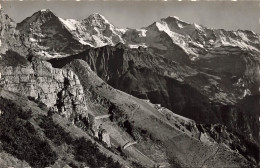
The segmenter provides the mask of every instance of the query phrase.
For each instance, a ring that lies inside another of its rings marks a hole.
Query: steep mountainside
[[[5,51],[11,50],[20,53],[21,55],[25,55],[28,54],[28,50],[24,45],[22,40],[21,39],[20,33],[16,30],[16,23],[6,14],[4,12],[1,8],[0,10],[0,31],[1,35],[0,40],[1,41],[0,44],[1,48],[0,49],[0,53],[1,55],[5,53],[7,52]]]
[[[30,48],[34,54],[39,56],[42,58],[46,57],[46,58],[54,56],[66,56],[70,54],[74,54],[82,50],[87,47],[80,43],[70,32],[60,19],[53,13],[50,10],[44,9],[33,14],[32,16],[27,18],[17,25],[17,28],[23,36],[24,41],[26,46]]]
[[[204,140],[201,134],[202,134],[194,124],[196,123],[189,119],[179,116],[164,108],[156,109],[154,105],[141,99],[133,97],[112,88],[96,76],[87,63],[81,60],[75,60],[64,67],[70,68],[70,69],[77,74],[81,82],[85,92],[90,92],[98,95],[105,100],[107,100],[115,106],[117,110],[112,112],[112,121],[117,121],[120,126],[126,129],[127,132],[137,141],[139,145],[136,145],[136,148],[160,165],[167,165],[167,163],[173,166],[188,167],[197,167],[209,165],[213,167],[216,167],[228,165],[228,166],[232,165],[236,168],[236,164],[232,160],[226,160],[226,163],[222,161],[222,156],[225,155],[229,157],[229,154],[232,150],[226,148],[220,144],[217,145],[215,142],[210,140],[210,136],[206,135]],[[110,134],[112,139],[114,139],[118,143],[122,143],[123,134],[118,134],[116,130],[111,128],[110,122],[109,121],[102,123],[102,127],[106,128]],[[256,149],[254,154],[251,154],[253,160],[258,157],[258,146],[252,143]],[[168,159],[160,164],[162,155],[168,158]],[[128,151],[138,158],[139,156],[133,151]],[[201,148],[202,153],[194,152]],[[154,155],[154,152],[158,153],[161,157]],[[186,149],[190,149],[187,154]],[[144,158],[140,159],[142,163]],[[232,155],[237,156],[234,152]],[[166,150],[166,154],[162,152]],[[230,140],[232,145],[233,140]],[[205,157],[209,159],[204,160]]]
[[[114,45],[120,42],[123,42],[122,36],[122,32],[119,30],[113,25],[103,16],[99,14],[96,13],[91,15],[87,18],[80,21],[69,19],[65,20],[61,18],[60,19],[66,26],[73,35],[78,38],[79,41],[83,44],[92,45],[90,46],[100,47],[106,45]]]
[[[259,51],[260,47],[259,42],[259,36],[253,32],[240,30],[236,31],[227,31],[220,29],[212,29],[200,25],[187,23],[176,17],[172,17],[164,18],[148,26],[141,29],[122,29],[118,28],[112,24],[103,16],[99,14],[92,14],[87,18],[80,21],[60,18],[47,9],[37,12],[18,24],[18,28],[24,37],[24,42],[37,56],[50,58],[53,57],[62,57],[77,53],[89,47],[87,46],[98,47],[107,45],[114,46],[118,43],[122,43],[131,48],[135,48],[142,47],[147,49],[139,49],[147,51],[153,55],[153,57],[157,56],[166,58],[173,61],[187,65],[199,72],[188,76],[185,81],[189,83],[197,83],[192,85],[194,87],[204,94],[210,95],[210,99],[217,99],[219,102],[233,104],[239,99],[241,99],[247,95],[255,94],[259,94],[259,85],[260,81],[259,68]],[[201,83],[202,80],[206,80],[211,85]],[[99,74],[108,72],[96,72]],[[167,107],[171,108],[169,102]],[[110,55],[114,54],[109,51]]]
[[[193,119],[197,122],[206,124],[213,123],[221,123],[228,126],[229,128],[242,134],[246,134],[257,142],[259,139],[258,135],[259,129],[257,120],[259,116],[259,112],[252,112],[240,108],[237,104],[245,96],[245,87],[238,84],[235,79],[230,79],[228,75],[210,71],[206,73],[178,63],[169,60],[162,57],[155,56],[145,49],[132,49],[128,48],[121,43],[114,47],[107,46],[102,48],[90,49],[80,54],[60,59],[52,59],[48,61],[55,67],[62,67],[75,59],[80,59],[85,60],[98,75],[109,84],[114,87],[131,94],[140,98],[147,99],[154,103],[160,103],[163,107],[167,107],[174,112],[183,116]],[[251,122],[254,117],[254,123]]]
[[[129,163],[123,160],[104,147],[101,143],[97,142],[85,132],[79,128],[76,127],[63,117],[57,114],[52,114],[42,105],[29,100],[25,97],[19,94],[7,91],[1,89],[0,92],[0,109],[1,113],[0,118],[0,142],[0,153],[1,159],[0,166],[4,168],[11,167],[29,167],[27,166],[42,168],[50,166],[54,168],[65,167],[84,167],[88,166],[93,167],[126,167]]]
[[[3,89],[22,94],[22,95],[27,96],[34,97],[36,100],[45,104],[48,106],[53,106],[58,111],[64,115],[69,119],[75,115],[75,113],[82,113],[83,110],[86,110],[86,105],[84,101],[84,95],[82,87],[80,84],[80,82],[73,72],[63,69],[65,70],[56,69],[52,68],[50,64],[42,61],[36,58],[33,58],[30,64],[27,60],[27,64],[21,64],[10,66],[5,66],[0,67],[2,74],[2,85]],[[11,65],[7,63],[6,63],[6,65]],[[18,60],[15,61],[18,63]]]
[[[214,55],[215,51],[223,54],[229,50],[237,51],[237,52],[246,50],[255,51],[259,52],[259,36],[253,32],[240,30],[236,31],[226,31],[222,29],[211,29],[200,25],[194,24],[190,24],[183,21],[176,17],[167,17],[155,22],[149,26],[140,30],[140,31],[144,33],[139,33],[136,41],[130,41],[134,44],[143,43],[148,47],[155,48],[155,52],[161,53],[168,58],[185,62],[190,61],[195,61],[204,57],[208,57]],[[126,38],[128,34],[131,38],[131,29],[129,33],[126,32]]]

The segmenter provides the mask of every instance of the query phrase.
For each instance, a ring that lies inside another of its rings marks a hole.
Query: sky
[[[49,9],[61,18],[68,19],[82,19],[87,18],[90,14],[95,13],[101,14],[114,25],[120,28],[138,28],[145,27],[162,18],[165,18],[169,16],[176,16],[188,23],[197,23],[212,28],[222,28],[228,30],[236,30],[240,29],[245,30],[251,30],[259,34],[260,34],[260,2],[254,1],[246,2],[240,1],[236,2],[226,1],[216,1],[212,2],[202,1],[193,2],[189,1],[184,2],[172,1],[126,1],[78,1],[80,2],[72,1],[22,1],[24,2],[17,1],[0,1],[3,10],[14,20],[18,23],[35,12],[41,9]]]

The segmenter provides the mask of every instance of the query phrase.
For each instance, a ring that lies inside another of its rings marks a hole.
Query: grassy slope
[[[133,123],[134,121],[134,127],[148,132],[154,141],[148,145],[155,145],[159,143],[162,150],[166,151],[169,162],[176,166],[195,167],[199,167],[205,165],[216,167],[223,166],[230,166],[235,167],[248,166],[248,164],[242,156],[231,151],[220,144],[206,144],[194,138],[189,136],[175,127],[173,123],[168,122],[165,117],[161,116],[158,112],[147,103],[143,101],[120,91],[114,89],[104,83],[89,67],[85,61],[76,60],[65,67],[67,68],[71,68],[78,76],[86,92],[90,88],[99,95],[109,100],[124,111],[124,112]],[[111,137],[121,145],[130,140],[125,138],[122,131],[115,135],[115,132],[120,131],[120,129],[115,127],[112,128],[107,126],[111,135]],[[138,147],[132,146],[128,151],[132,157],[139,156],[137,151]],[[138,159],[142,164],[148,166],[145,157]],[[148,156],[152,154],[145,151],[140,151]],[[136,105],[140,107],[136,110],[132,107]],[[159,152],[158,150],[153,152]],[[140,144],[145,144],[141,142]]]
[[[96,144],[95,141],[79,128],[77,128],[71,124],[65,119],[56,114],[51,117],[46,116],[47,112],[45,107],[39,108],[39,104],[30,101],[25,97],[6,91],[2,90],[0,91],[1,99],[1,111],[4,112],[1,116],[1,126],[4,124],[9,124],[9,127],[1,127],[1,133],[10,138],[16,138],[10,141],[6,141],[1,135],[1,142],[3,143],[0,155],[5,157],[6,162],[2,164],[2,167],[9,166],[16,166],[23,161],[23,165],[28,165],[35,167],[43,167],[47,166],[62,167],[68,165],[75,167],[89,166],[94,167],[98,166],[115,167],[121,167],[116,161],[118,161],[123,165],[128,165],[129,163],[124,161],[119,157],[115,155],[106,149],[100,144]],[[30,110],[32,115],[21,115],[24,114]],[[25,126],[29,122],[30,127]],[[13,117],[11,121],[7,119]],[[17,132],[16,129],[23,130]],[[18,152],[26,152],[26,154],[20,153]],[[34,153],[34,155],[29,155],[30,153]],[[39,149],[38,150],[38,146],[43,148]],[[44,143],[44,147],[40,145]],[[30,145],[25,143],[30,142]],[[9,129],[9,132],[5,131]],[[26,137],[28,141],[25,141]],[[10,155],[5,153],[10,153]]]

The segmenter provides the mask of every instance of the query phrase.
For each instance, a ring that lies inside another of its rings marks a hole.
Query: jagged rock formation
[[[82,87],[76,75],[72,72],[68,70],[64,69],[64,70],[52,68],[51,64],[40,60],[36,58],[32,58],[31,64],[26,65],[10,66],[1,67],[2,77],[2,85],[3,89],[19,93],[23,95],[33,97],[37,100],[45,104],[49,107],[55,106],[58,111],[63,114],[68,118],[73,118],[76,113],[82,113],[86,111],[86,107],[84,99],[84,95]]]
[[[123,42],[122,36],[122,32],[119,30],[113,25],[103,16],[97,13],[94,13],[87,18],[80,21],[72,20],[74,19],[69,19],[65,20],[61,18],[60,19],[62,22],[75,37],[83,44],[92,45],[90,46],[100,47],[106,45],[114,45],[120,42]]]
[[[22,55],[24,55],[28,54],[28,50],[24,45],[20,35],[19,31],[16,30],[16,23],[6,14],[4,12],[1,8],[0,11],[0,31],[1,35],[0,40],[0,47],[1,45],[0,53],[1,55],[5,53],[7,52],[5,51],[11,50],[15,51]]]
[[[240,30],[236,31],[227,31],[220,29],[211,29],[200,25],[187,23],[175,17],[164,18],[142,29],[121,29],[117,28],[101,15],[97,14],[90,15],[88,18],[81,21],[77,21],[72,19],[66,20],[60,18],[48,10],[41,10],[17,25],[20,32],[34,41],[34,48],[38,48],[36,52],[38,55],[51,57],[52,56],[62,56],[81,51],[85,48],[78,47],[78,43],[98,47],[108,45],[115,46],[118,42],[123,43],[132,48],[143,47],[150,53],[155,56],[160,56],[192,67],[197,72],[191,75],[184,81],[195,82],[192,86],[206,94],[210,94],[210,99],[215,99],[219,102],[232,104],[239,98],[253,94],[259,94],[259,83],[260,79],[259,72],[259,36],[253,32]],[[108,49],[108,53],[103,53],[104,56],[116,54]],[[165,72],[175,76],[175,72],[167,71]],[[200,82],[206,79],[207,85]],[[53,41],[59,41],[54,46]],[[138,55],[132,52],[132,57]],[[93,52],[106,52],[104,50]],[[120,51],[116,51],[119,55]],[[107,72],[103,72],[107,76]]]
[[[108,132],[103,128],[102,129],[102,125],[103,121],[99,119],[108,118],[109,118],[110,115],[96,116],[92,115],[94,114],[88,113],[88,118],[90,129],[92,132],[93,136],[94,136],[100,140],[100,141],[105,143],[107,147],[111,147],[110,137]]]
[[[23,21],[17,25],[17,28],[23,36],[23,40],[26,46],[30,48],[32,53],[35,55],[41,56],[42,58],[46,58],[54,56],[66,56],[70,54],[74,54],[78,52],[83,50],[86,46],[82,45],[67,29],[66,27],[60,20],[56,15],[49,10],[42,10],[35,13],[30,17],[27,18]]]
[[[226,104],[234,104],[237,100],[242,98],[247,95],[255,94],[259,94],[259,40],[259,36],[253,32],[240,30],[236,31],[228,31],[209,28],[194,24],[187,23],[175,17],[164,18],[156,22],[145,28],[136,30],[132,29],[120,29],[111,24],[102,16],[98,14],[94,14],[81,21],[76,21],[72,19],[66,20],[60,18],[48,10],[42,10],[27,18],[22,23],[18,24],[18,28],[24,35],[36,40],[34,44],[38,54],[42,52],[49,56],[57,56],[75,53],[84,50],[73,45],[79,43],[96,47],[107,45],[115,45],[119,42],[125,43],[128,46],[132,47],[144,46],[140,55],[138,51],[130,51],[125,48],[121,49],[117,46],[115,52],[110,46],[103,49],[89,49],[87,55],[94,55],[101,54],[97,60],[88,61],[97,73],[110,84],[112,80],[116,81],[119,78],[117,72],[110,72],[109,67],[104,68],[106,63],[101,60],[109,60],[117,55],[121,55],[121,59],[116,57],[116,61],[119,61],[116,66],[123,66],[124,68],[119,67],[113,69],[122,70],[124,74],[128,69],[128,61],[134,60],[134,65],[138,67],[137,58],[141,56],[140,61],[144,61],[141,65],[150,69],[154,66],[158,69],[158,62],[166,62],[164,60],[153,57],[161,56],[189,66],[193,69],[183,68],[191,72],[185,72],[185,81],[204,94],[211,100],[220,102]],[[180,78],[176,70],[182,71],[183,66],[179,66],[172,70],[167,68],[166,72],[160,69],[160,73],[178,79]],[[157,102],[166,105],[172,110],[170,102]],[[53,47],[53,41],[59,41],[60,46]],[[147,57],[145,52],[150,52],[153,56]],[[173,64],[168,65],[161,65],[162,69]],[[70,46],[71,51],[65,50],[67,46]],[[140,89],[136,89],[138,94],[142,94]],[[127,89],[128,92],[135,91],[132,89]],[[116,83],[112,86],[119,88]],[[50,51],[52,47],[56,52]],[[66,43],[63,39],[69,39]],[[147,64],[147,59],[156,59],[150,60]],[[62,37],[60,40],[55,37]],[[73,44],[68,43],[69,40]],[[125,61],[123,65],[121,61]],[[109,57],[103,59],[102,57]]]

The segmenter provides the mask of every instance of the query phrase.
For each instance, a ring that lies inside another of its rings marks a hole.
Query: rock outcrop
[[[104,142],[107,146],[107,147],[111,147],[110,137],[108,132],[104,129],[100,129],[98,134],[99,138],[100,141]]]
[[[0,40],[0,44],[1,48],[0,49],[0,53],[1,55],[5,53],[7,52],[5,51],[11,50],[15,51],[20,54],[24,56],[27,54],[28,54],[28,49],[24,44],[20,34],[18,30],[17,32],[16,25],[16,23],[6,14],[4,12],[1,8],[0,10],[0,35],[1,33]]]
[[[2,85],[3,89],[19,93],[23,95],[32,97],[50,107],[55,106],[57,111],[66,116],[66,118],[73,118],[76,113],[82,113],[87,111],[83,90],[79,80],[75,74],[72,71],[64,69],[58,69],[52,68],[51,64],[47,62],[40,60],[34,57],[29,65],[7,66],[1,68],[2,76]]]

